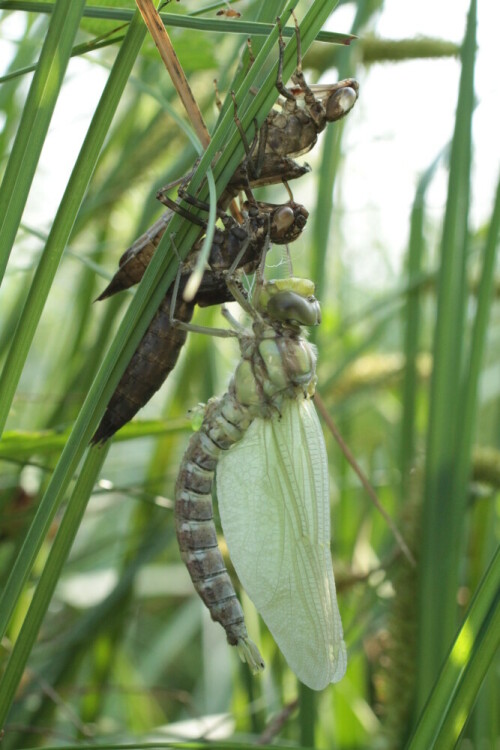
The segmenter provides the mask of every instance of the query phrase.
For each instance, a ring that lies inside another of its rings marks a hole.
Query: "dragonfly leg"
[[[227,286],[233,297],[247,314],[254,320],[260,320],[261,316],[249,300],[245,291],[236,278],[229,278],[226,280]],[[225,317],[229,320],[226,314]]]
[[[235,330],[220,328],[202,326],[181,321],[179,320],[173,319],[170,321],[172,326],[184,331],[198,333],[212,336],[220,338],[237,338],[239,334]]]
[[[242,324],[234,317],[226,306],[221,307],[221,313],[235,331],[239,331],[241,335],[246,329],[244,325]]]
[[[179,265],[172,291],[169,311],[170,325],[180,330],[191,332],[201,333],[214,336],[223,337],[233,337],[238,335],[235,331],[208,327],[200,326],[186,322],[177,318],[176,313],[180,284],[182,276],[182,263],[175,244],[173,235],[171,237],[171,243],[175,253],[179,261]]]
[[[253,179],[257,179],[258,175],[252,161],[254,152],[257,144],[260,140],[260,134],[256,119],[254,122],[255,133],[251,144],[249,144],[241,122],[239,118],[237,104],[234,91],[231,91],[231,96],[233,101],[234,111],[234,120],[240,134],[241,139],[245,149],[246,156],[240,167],[243,174],[243,178],[249,185],[248,174],[250,172]]]
[[[275,84],[278,91],[284,98],[295,103],[296,103],[296,99],[293,93],[287,88],[283,82],[283,67],[285,44],[282,34],[281,21],[279,17],[276,19],[279,31],[279,36],[278,40],[279,48],[279,53],[278,66],[277,79]]]
[[[304,92],[304,99],[308,110],[319,132],[324,129],[326,122],[326,112],[322,103],[314,94],[312,90],[309,86],[304,76],[302,66],[301,39],[299,26],[293,10],[292,15],[294,20],[297,45],[297,65],[292,77],[292,81]]]
[[[179,286],[180,273],[178,273],[172,294],[169,317],[171,327],[180,330],[214,336],[221,338],[231,338],[238,337],[238,333],[234,330],[203,326],[201,326],[186,322],[177,318],[175,313]]]
[[[242,259],[249,245],[250,241],[250,237],[248,234],[246,240],[241,243],[241,246],[233,262],[229,268],[227,272],[227,277],[231,279],[234,275],[236,270],[239,266]]]
[[[307,83],[303,74],[302,63],[301,41],[300,30],[295,14],[292,10],[292,17],[293,15],[297,47],[297,66],[292,77],[293,81],[311,97],[316,100],[311,89]]]
[[[174,187],[181,184],[186,183],[191,179],[195,171],[197,165],[199,161],[199,158],[195,164],[192,170],[191,170],[185,175],[170,182],[166,185],[160,188],[159,192],[163,193],[168,191]]]
[[[186,174],[181,177],[176,179],[161,187],[157,192],[156,196],[158,200],[163,203],[162,197],[170,190],[178,185],[182,188],[187,185],[193,176],[200,161],[200,157],[198,157],[192,169]]]
[[[264,286],[264,273],[267,253],[270,246],[270,239],[269,222],[268,224],[268,229],[264,246],[264,248],[259,265],[256,272],[256,284],[260,286]]]
[[[259,134],[258,146],[257,155],[255,162],[253,166],[253,170],[256,178],[260,176],[265,161],[266,155],[266,148],[268,137],[268,121],[266,117],[260,129]]]
[[[249,173],[254,180],[259,178],[265,155],[265,148],[267,140],[267,132],[268,128],[266,119],[259,131],[257,122],[254,118],[254,126],[255,130],[251,145],[249,144],[241,122],[238,115],[237,103],[235,97],[234,90],[231,94],[233,100],[234,112],[234,120],[237,126],[242,141],[244,145],[246,156],[239,168],[240,176],[248,189],[250,188]],[[258,142],[259,146],[257,154],[257,159],[253,161],[253,156]]]
[[[195,196],[189,194],[185,185],[182,185],[178,191],[178,196],[183,200],[194,207],[202,210],[208,213],[210,209],[210,205],[206,202],[201,200]],[[216,211],[218,216],[223,222],[227,215],[225,211],[217,207]]]
[[[172,324],[176,319],[175,312],[178,298],[179,287],[182,273],[182,262],[177,248],[174,240],[174,236],[175,235],[171,234],[171,245],[177,258],[178,262],[178,267],[172,291],[170,307],[169,312],[169,316]]]
[[[251,242],[251,236],[252,234],[250,226],[252,219],[256,217],[259,213],[259,207],[249,187],[246,191],[248,200],[247,204],[249,213],[246,227],[247,231],[245,239],[239,240],[240,244],[240,248],[237,253],[232,263],[227,270],[226,275],[226,281],[234,279],[236,271],[239,267]],[[267,224],[266,231],[266,240],[269,238],[270,218],[268,214],[264,214],[264,218]],[[267,240],[263,247],[263,255],[265,256],[269,247]],[[232,228],[229,226],[225,224],[226,228]]]
[[[157,194],[157,199],[169,208],[174,211],[187,220],[204,228],[206,228],[206,222],[191,212],[185,209],[168,196],[161,190]]]
[[[185,186],[181,186],[178,191],[178,197],[185,201],[194,207],[199,208],[208,213],[209,209],[209,204],[206,202],[201,200],[196,197],[189,194]]]

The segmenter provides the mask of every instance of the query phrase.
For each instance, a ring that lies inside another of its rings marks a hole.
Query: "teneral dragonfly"
[[[343,678],[347,659],[336,595],[330,552],[330,522],[327,461],[322,432],[311,398],[315,385],[315,352],[301,333],[301,326],[319,324],[320,314],[310,281],[291,279],[258,287],[255,310],[231,287],[254,320],[249,330],[236,325],[242,358],[225,394],[208,402],[200,430],[192,436],[181,464],[176,490],[176,526],[180,549],[195,587],[214,619],[224,627],[229,644],[235,646],[255,673],[265,666],[257,646],[249,638],[241,608],[218,546],[212,514],[212,488],[215,470],[220,516],[229,554],[240,581],[263,618],[291,668],[302,682],[317,691]]]

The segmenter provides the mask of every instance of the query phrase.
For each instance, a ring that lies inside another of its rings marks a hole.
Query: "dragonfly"
[[[308,211],[292,200],[282,205],[253,201],[244,205],[245,225],[239,225],[229,214],[222,214],[223,229],[216,227],[208,263],[209,267],[205,272],[196,295],[189,301],[184,300],[182,293],[195,265],[202,243],[202,238],[196,242],[186,262],[181,266],[176,284],[172,285],[167,292],[130,361],[108,405],[101,421],[92,439],[93,444],[105,442],[143,407],[161,386],[175,365],[188,333],[177,322],[190,323],[196,306],[205,307],[224,303],[232,299],[226,281],[227,272],[239,269],[241,273],[254,273],[271,243],[288,244],[300,235],[307,221]],[[103,299],[140,281],[146,268],[141,255],[128,255],[128,250],[121,260],[119,270],[98,299]]]
[[[330,554],[330,524],[327,457],[321,428],[312,400],[315,387],[315,351],[302,334],[302,327],[320,323],[320,312],[312,281],[294,278],[269,282],[258,282],[251,305],[236,283],[227,281],[232,294],[251,317],[252,325],[246,329],[225,310],[225,316],[234,328],[223,333],[238,337],[241,358],[225,395],[207,402],[200,430],[191,437],[180,467],[175,496],[176,531],[181,554],[197,591],[215,621],[223,625],[228,641],[256,673],[265,667],[257,645],[249,638],[240,604],[217,543],[212,504],[214,477],[223,533],[238,578],[269,629],[285,659],[301,682],[317,691],[344,677],[347,659]]]
[[[279,176],[284,169],[293,171],[292,165],[296,164],[292,158],[306,153],[313,148],[319,135],[329,123],[337,122],[347,116],[354,106],[359,96],[359,83],[353,78],[345,79],[333,84],[309,85],[305,78],[302,67],[302,58],[299,26],[294,15],[297,44],[297,65],[292,77],[293,87],[285,86],[282,76],[285,45],[280,26],[279,35],[279,55],[276,87],[281,96],[267,117],[250,147],[236,112],[235,118],[246,152],[245,166],[253,187],[262,184],[276,184],[280,181]]]
[[[300,165],[290,157],[301,155],[311,150],[327,123],[340,120],[350,112],[358,98],[359,86],[356,80],[351,78],[330,85],[308,86],[302,72],[299,44],[298,49],[298,65],[292,79],[297,85],[289,90],[284,86],[279,72],[276,86],[283,97],[271,111],[253,142],[249,144],[236,111],[235,119],[246,150],[246,156],[235,172],[217,203],[219,210],[226,210],[231,202],[241,192],[258,187],[286,183],[299,178],[310,172],[309,165]],[[186,188],[193,171],[188,175],[162,188],[157,192],[157,198],[170,208],[127,249],[119,261],[122,279],[130,272],[134,283],[138,283],[151,259],[173,215],[172,203],[166,194],[169,189],[180,182],[179,197],[187,196]],[[104,299],[123,287],[109,287],[98,299]],[[281,72],[283,49],[280,43],[280,58],[279,69]]]
[[[236,196],[242,191],[259,187],[285,183],[299,178],[310,172],[309,165],[301,165],[289,157],[301,155],[312,149],[320,132],[325,128],[327,123],[337,121],[348,114],[357,99],[359,86],[355,79],[346,79],[335,84],[309,87],[304,81],[305,88],[297,87],[285,90],[292,97],[278,100],[279,109],[272,109],[253,144],[249,145],[242,127],[240,131],[247,153],[243,163],[239,166],[218,201],[218,209],[225,210]],[[129,247],[120,259],[120,269],[127,263],[145,269],[150,261],[173,215],[173,210],[168,210]],[[172,183],[158,191],[157,197],[160,202],[166,202],[166,193]],[[182,179],[181,197],[187,193],[185,189],[192,172]],[[101,295],[100,300],[110,295]]]

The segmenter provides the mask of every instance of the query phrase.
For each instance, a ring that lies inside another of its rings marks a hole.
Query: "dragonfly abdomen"
[[[96,301],[101,301],[140,282],[151,259],[155,252],[172,216],[172,211],[167,211],[157,221],[124,252],[119,261],[119,268],[106,288],[99,296]]]
[[[231,394],[227,393],[221,398],[211,400],[207,406],[204,420],[199,432],[192,436],[182,461],[176,487],[176,531],[181,554],[197,591],[209,610],[213,620],[223,625],[229,645],[240,646],[246,653],[251,652],[254,658],[252,666],[257,670],[263,668],[263,662],[254,645],[249,641],[242,610],[218,547],[211,496],[215,469],[220,452],[227,449],[242,438],[250,419]],[[231,415],[240,414],[242,419],[241,427],[226,421],[225,412]]]
[[[172,324],[170,319],[171,293],[169,292],[163,300],[125,371],[109,403],[99,426],[92,439],[93,443],[104,442],[132,418],[149,400],[160,387],[169,373],[176,364],[180,351],[186,340],[187,332],[180,327]],[[194,311],[194,303],[177,299],[175,310],[176,319],[189,324]]]

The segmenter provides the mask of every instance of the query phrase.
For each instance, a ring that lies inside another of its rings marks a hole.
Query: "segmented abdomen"
[[[230,645],[244,644],[248,638],[242,610],[218,547],[213,515],[211,494],[215,469],[221,449],[226,450],[242,438],[246,429],[252,420],[231,394],[227,393],[220,399],[214,399],[208,404],[202,426],[192,438],[181,463],[176,489],[175,513],[177,537],[181,554],[197,591],[209,610],[212,618],[224,627]],[[231,423],[223,416],[227,410],[234,414],[236,410],[241,412],[240,426]]]
[[[149,263],[155,252],[172,216],[172,211],[167,211],[142,235],[123,253],[119,260],[119,268],[108,285],[99,296],[96,301],[101,301],[140,282]]]
[[[171,292],[169,291],[161,303],[122,377],[107,407],[100,424],[92,439],[93,443],[105,442],[125,424],[133,418],[139,409],[143,407],[160,387],[176,363],[181,349],[187,337],[187,332],[179,327],[171,324],[170,316]],[[191,320],[194,309],[194,302],[185,302],[180,295],[177,299],[175,310],[176,319],[187,323]]]

